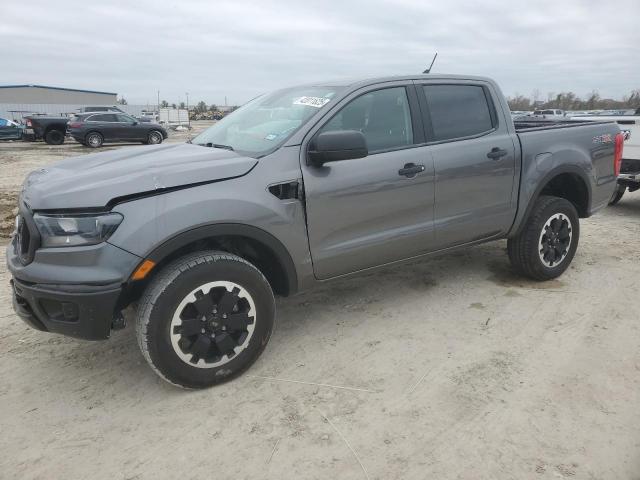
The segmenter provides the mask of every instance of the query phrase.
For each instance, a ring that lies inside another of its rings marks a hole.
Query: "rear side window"
[[[431,122],[434,134],[434,140],[441,141],[472,136],[488,132],[494,128],[489,104],[482,86],[466,85],[429,85],[423,87],[427,100]]]
[[[110,114],[98,114],[100,115],[95,115],[88,117],[87,121],[102,122],[117,122],[116,115]]]
[[[320,132],[342,130],[360,130],[364,135],[370,152],[389,150],[406,146],[413,144],[413,134],[409,104],[405,87],[395,87],[370,92],[362,95],[353,100],[344,107],[322,128]]]

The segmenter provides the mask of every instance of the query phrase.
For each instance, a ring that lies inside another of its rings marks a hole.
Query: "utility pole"
[[[187,109],[188,125],[190,129],[190,124],[189,107],[189,96],[188,92],[185,93],[186,97],[186,107]]]
[[[157,94],[157,109],[159,115],[160,105],[160,93],[158,89]]]

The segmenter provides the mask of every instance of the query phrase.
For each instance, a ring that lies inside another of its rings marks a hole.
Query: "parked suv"
[[[507,237],[509,257],[516,272],[540,282],[557,277],[567,269],[576,252],[580,233],[579,220],[605,207],[613,194],[622,154],[622,135],[614,122],[513,123],[507,103],[493,80],[477,77],[418,75],[289,88],[260,96],[198,135],[191,143],[119,150],[72,158],[28,175],[19,200],[18,227],[6,255],[14,290],[14,306],[19,315],[36,329],[95,340],[108,338],[112,329],[124,327],[122,309],[136,304],[136,335],[144,356],[158,374],[173,384],[194,388],[210,386],[238,375],[253,363],[268,343],[275,321],[274,294],[285,296],[329,280],[388,264]]]
[[[167,131],[161,125],[144,122],[140,122],[136,119],[128,115],[120,113],[91,113],[77,115],[75,119],[68,123],[68,132],[76,141],[92,148],[98,148],[106,142],[141,142],[147,144],[159,144],[168,137]]]
[[[127,113],[118,107],[114,106],[88,106],[84,107],[78,108],[78,112],[82,113],[99,112],[108,112]]]

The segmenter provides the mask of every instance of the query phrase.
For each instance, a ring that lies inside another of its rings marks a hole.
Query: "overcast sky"
[[[0,85],[29,83],[117,92],[133,104],[156,103],[156,91],[170,103],[184,101],[188,91],[190,101],[223,104],[226,95],[230,104],[241,103],[262,92],[293,84],[332,79],[422,72],[436,50],[440,53],[433,72],[486,75],[496,78],[506,95],[520,93],[529,96],[538,88],[542,100],[550,93],[571,90],[582,96],[595,89],[604,97],[620,98],[631,90],[640,88],[640,0],[534,0],[445,0],[355,1],[347,0],[235,1],[67,0],[60,2],[29,0],[29,2],[3,1],[0,23],[1,66]]]

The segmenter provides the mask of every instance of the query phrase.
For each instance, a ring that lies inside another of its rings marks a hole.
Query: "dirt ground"
[[[452,255],[428,259],[330,283],[314,291],[278,301],[278,324],[266,352],[244,376],[207,391],[185,392],[165,383],[152,372],[138,350],[131,325],[105,342],[91,343],[34,331],[26,327],[13,313],[3,252],[0,263],[0,478],[41,479],[304,479],[612,479],[640,480],[640,324],[637,313],[640,270],[640,194],[629,194],[618,205],[582,222],[581,244],[572,266],[558,281],[532,283],[512,275],[502,241]],[[0,145],[3,190],[9,199],[27,171],[66,155],[86,152],[81,146],[32,147]]]

